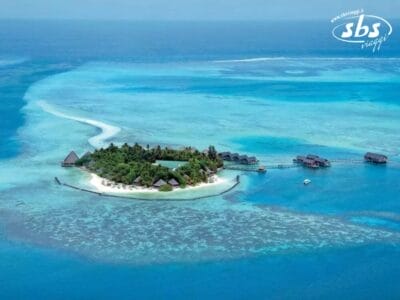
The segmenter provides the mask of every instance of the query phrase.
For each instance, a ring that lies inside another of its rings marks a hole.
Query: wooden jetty
[[[267,169],[265,166],[253,165],[249,165],[231,164],[227,164],[229,165],[224,165],[224,169],[229,170],[241,171],[246,172],[253,172],[264,173],[268,170]]]

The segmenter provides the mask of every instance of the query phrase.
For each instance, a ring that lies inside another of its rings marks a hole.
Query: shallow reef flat
[[[132,203],[111,199],[89,199],[64,207],[38,212],[21,212],[13,215],[3,212],[2,218],[8,220],[7,233],[15,239],[28,242],[38,246],[49,247],[70,251],[88,258],[114,263],[146,264],[151,263],[197,261],[234,258],[253,255],[305,251],[335,247],[348,247],[376,243],[399,244],[400,233],[387,230],[358,226],[336,218],[278,210],[265,207],[259,207],[238,203],[232,204],[223,199],[208,200],[207,203],[162,203],[158,202]]]
[[[202,149],[212,143],[219,150],[255,153],[263,164],[273,161],[290,162],[297,149],[322,152],[332,158],[352,158],[360,156],[365,149],[386,152],[394,162],[399,160],[398,129],[400,125],[400,107],[379,94],[383,78],[395,87],[398,82],[389,66],[380,69],[372,63],[364,69],[350,72],[348,62],[282,60],[284,61],[220,62],[143,65],[108,63],[93,63],[84,65],[72,71],[48,77],[32,85],[25,95],[26,105],[23,110],[27,121],[17,134],[24,150],[18,157],[1,161],[0,207],[1,221],[8,238],[40,246],[65,250],[93,259],[115,263],[144,264],[183,261],[204,261],[265,254],[309,251],[381,243],[398,247],[400,235],[393,227],[376,226],[351,218],[378,197],[377,184],[365,184],[378,173],[386,190],[381,196],[382,204],[374,208],[375,214],[389,210],[394,201],[382,201],[398,193],[393,183],[399,171],[391,169],[375,171],[357,166],[359,171],[351,173],[352,167],[332,167],[332,171],[313,173],[303,169],[275,171],[262,175],[243,175],[239,187],[227,195],[194,202],[140,202],[101,197],[63,188],[53,183],[56,176],[70,183],[84,184],[88,180],[81,171],[60,168],[60,162],[71,149],[80,154],[111,142],[174,146],[191,145]],[[307,95],[291,97],[299,83],[309,88]],[[373,191],[358,199],[356,194],[360,189],[350,187],[364,182],[362,187]],[[313,176],[313,184],[305,190],[301,183],[305,176]],[[323,98],[329,89],[338,101]],[[352,216],[344,217],[341,213],[347,204]],[[105,128],[115,128],[111,135],[101,135]],[[316,81],[314,90],[307,84]],[[399,62],[395,61],[391,68],[398,68]],[[353,85],[363,88],[357,92],[353,89]],[[349,181],[344,185],[341,176]],[[346,204],[339,199],[350,199]],[[191,195],[203,191],[190,191]]]

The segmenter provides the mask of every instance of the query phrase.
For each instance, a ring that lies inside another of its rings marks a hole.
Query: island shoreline
[[[162,192],[158,189],[153,187],[146,187],[131,185],[125,185],[113,182],[104,178],[103,178],[96,174],[88,171],[88,175],[90,176],[89,183],[92,186],[100,193],[126,194],[150,193],[157,194],[161,193],[165,194],[169,194],[173,192],[187,191],[210,187],[214,186],[221,185],[228,182],[226,178],[216,175],[213,176],[214,182],[207,183],[203,182],[196,185],[191,186],[189,185],[184,188],[177,187],[173,187],[173,190],[169,192]],[[113,186],[108,186],[104,183],[110,182]]]

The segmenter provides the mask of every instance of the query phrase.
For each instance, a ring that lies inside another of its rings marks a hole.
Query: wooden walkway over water
[[[259,170],[260,165],[241,165],[237,164],[239,165],[229,165],[224,167],[224,169],[229,170],[241,171],[248,172],[253,172],[264,173],[264,172]],[[297,164],[277,164],[275,165],[263,165],[265,168],[265,170],[272,169],[281,169],[296,168],[301,166]]]
[[[224,166],[224,169],[229,170],[239,171],[246,172],[254,172],[265,173],[259,170],[260,165],[257,164],[255,165],[227,164],[229,165]],[[344,159],[338,158],[340,159],[333,159],[329,161],[333,164],[349,165],[372,164],[368,163],[363,159],[350,159],[342,158]],[[300,164],[292,163],[275,163],[277,164],[262,165],[265,167],[265,171],[273,169],[284,169],[297,168],[304,167]],[[383,166],[395,168],[400,168],[400,162],[393,161],[389,161],[389,162],[383,165]],[[326,167],[321,167],[317,169],[323,169]]]
[[[221,192],[209,195],[200,196],[196,197],[182,198],[147,198],[139,197],[124,195],[119,195],[99,192],[88,189],[83,188],[63,182],[57,177],[54,178],[56,184],[79,191],[89,193],[100,196],[116,198],[125,199],[137,200],[142,201],[191,201],[209,198],[220,196],[226,194],[236,188],[240,183],[240,177],[241,176],[237,175],[234,181],[233,185]],[[126,192],[129,193],[129,191]]]

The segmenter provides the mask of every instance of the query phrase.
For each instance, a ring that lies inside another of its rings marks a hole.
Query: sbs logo
[[[332,34],[334,38],[342,42],[360,44],[362,49],[370,47],[372,48],[373,52],[380,49],[381,44],[386,41],[393,31],[391,24],[386,20],[384,18],[372,15],[361,14],[359,15],[343,17],[337,17],[332,20],[332,23],[341,20],[341,22],[332,29]]]

